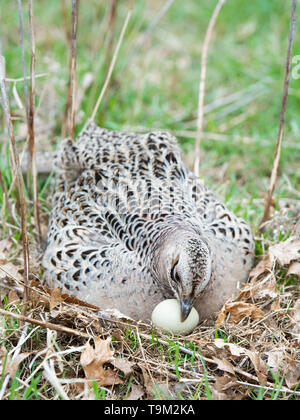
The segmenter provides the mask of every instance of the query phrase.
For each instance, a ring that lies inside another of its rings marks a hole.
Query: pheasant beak
[[[186,320],[190,313],[193,305],[193,299],[189,297],[184,297],[180,300],[181,310],[181,322],[183,322]]]

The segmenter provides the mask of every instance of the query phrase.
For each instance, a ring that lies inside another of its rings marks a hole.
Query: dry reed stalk
[[[71,54],[70,77],[70,91],[68,92],[69,96],[68,100],[70,108],[68,118],[69,116],[69,135],[72,140],[74,140],[75,120],[75,103],[76,81],[77,45],[77,40],[78,18],[78,12],[79,0],[72,0],[72,21],[71,44]]]
[[[68,44],[69,47],[70,45],[70,52],[71,50],[72,35],[69,27],[69,21],[67,11],[66,0],[61,0],[61,9],[63,18],[63,22],[64,26],[66,39]]]
[[[263,216],[260,225],[259,229],[261,232],[263,231],[265,222],[269,219],[273,193],[275,188],[276,181],[277,181],[281,150],[282,143],[284,131],[285,116],[286,110],[287,101],[289,84],[290,77],[291,59],[291,54],[292,50],[293,38],[295,19],[295,15],[297,0],[293,0],[292,4],[290,22],[287,53],[285,71],[283,92],[281,108],[279,129],[275,153],[271,175],[269,188],[267,194]]]
[[[109,10],[108,29],[107,28],[108,36],[108,41],[106,55],[106,60],[107,72],[108,70],[108,66],[111,60],[113,43],[114,34],[115,26],[117,11],[117,7],[118,3],[117,0],[111,0]]]
[[[95,117],[100,105],[107,88],[110,81],[111,77],[119,51],[121,45],[127,28],[132,12],[130,8],[126,16],[119,39],[114,52],[112,60],[109,67],[105,81],[97,101],[91,116],[89,120],[94,122]]]
[[[77,52],[77,41],[78,19],[79,0],[72,0],[72,17],[71,32],[69,29],[69,25],[65,0],[61,0],[61,6],[65,29],[65,34],[69,52],[69,73],[67,89],[67,98],[65,106],[64,117],[62,125],[62,137],[64,138],[68,135],[74,141],[75,117],[75,110],[76,74]]]
[[[206,78],[207,56],[209,44],[212,34],[215,23],[220,11],[226,0],[219,0],[214,10],[213,14],[211,18],[206,32],[202,50],[201,67],[201,71],[199,88],[198,111],[197,125],[197,129],[195,149],[194,172],[196,176],[199,176],[200,152],[200,146],[202,134],[203,126],[204,107],[205,87]]]
[[[69,52],[69,75],[67,89],[67,96],[64,113],[64,119],[62,125],[62,138],[66,138],[68,131],[69,133],[69,116],[71,103],[70,102],[72,97],[71,86],[71,67],[72,45],[72,35],[70,30],[69,29],[69,23],[67,13],[67,9],[66,5],[65,0],[61,0],[61,7],[63,18],[65,30],[65,35],[68,48]]]
[[[38,195],[38,177],[36,160],[35,141],[34,115],[35,109],[35,63],[36,59],[35,48],[34,20],[33,9],[33,5],[32,0],[29,0],[29,17],[30,39],[31,56],[30,69],[30,79],[29,102],[28,118],[27,121],[28,125],[29,145],[30,163],[31,173],[32,171],[33,195],[34,219],[39,242],[41,238],[41,230],[39,210]],[[24,74],[24,84],[26,79],[26,74]]]
[[[0,84],[4,115],[7,127],[13,159],[14,167],[17,179],[20,198],[21,222],[24,268],[24,281],[25,285],[24,292],[23,311],[25,314],[29,295],[29,255],[28,238],[26,226],[26,221],[27,213],[23,179],[20,164],[19,156],[17,150],[13,126],[11,118],[10,108],[5,83],[5,62],[2,54],[1,45],[0,46]]]

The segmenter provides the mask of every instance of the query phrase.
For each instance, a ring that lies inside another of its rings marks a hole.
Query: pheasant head
[[[183,322],[188,316],[196,299],[209,283],[211,275],[211,254],[208,244],[196,234],[179,230],[168,235],[163,242],[160,252],[159,260],[156,272],[158,273],[159,279],[169,289],[174,293],[174,297],[179,300],[181,307],[181,318]]]

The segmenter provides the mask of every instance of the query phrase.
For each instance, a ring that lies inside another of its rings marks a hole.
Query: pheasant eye
[[[173,280],[178,283],[179,282],[181,281],[180,277],[177,270],[178,260],[173,266],[171,270],[171,276],[172,280]]]

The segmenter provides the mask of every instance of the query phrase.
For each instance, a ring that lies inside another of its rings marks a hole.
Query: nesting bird
[[[181,319],[186,319],[194,305],[197,310],[201,320],[214,318],[227,299],[246,281],[253,262],[254,245],[250,227],[241,219],[236,217],[183,163],[176,139],[168,133],[160,132],[140,134],[111,131],[100,128],[91,122],[83,129],[75,143],[68,139],[61,142],[56,156],[56,187],[50,219],[47,248],[43,260],[45,280],[50,287],[59,287],[62,291],[103,309],[114,308],[135,319],[150,320],[154,307],[164,299],[177,298],[181,305]]]

